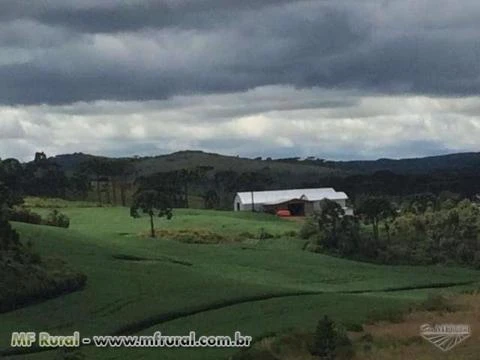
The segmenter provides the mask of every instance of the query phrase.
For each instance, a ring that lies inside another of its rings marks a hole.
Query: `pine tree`
[[[313,348],[312,351],[312,355],[318,356],[324,360],[331,360],[335,359],[336,337],[336,333],[333,321],[326,315],[318,322],[314,338]]]

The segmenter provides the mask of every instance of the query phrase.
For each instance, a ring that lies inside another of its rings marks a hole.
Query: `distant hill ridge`
[[[480,152],[467,152],[465,153],[457,153],[442,155],[416,158],[396,159],[390,159],[386,158],[370,161],[341,161],[333,162],[335,167],[338,168],[356,172],[374,172],[383,170],[387,170],[401,174],[428,173],[437,170],[456,170],[467,169],[471,170],[476,168],[480,171]]]
[[[457,153],[451,154],[416,158],[398,159],[383,158],[375,160],[330,161],[310,158],[303,160],[298,158],[280,159],[253,159],[235,156],[231,156],[192,150],[186,150],[163,155],[143,157],[130,157],[141,174],[145,175],[157,172],[163,172],[199,166],[213,167],[216,171],[259,171],[263,169],[268,169],[280,172],[298,171],[303,173],[307,172],[317,176],[349,174],[356,173],[371,173],[379,171],[390,171],[400,174],[420,174],[440,170],[459,170],[463,169],[480,171],[480,152]],[[108,157],[79,153],[59,155],[50,158],[66,170],[71,171],[77,168],[81,163],[94,158],[110,159]]]

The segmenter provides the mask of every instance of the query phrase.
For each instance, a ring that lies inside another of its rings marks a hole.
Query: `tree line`
[[[395,203],[384,197],[365,197],[358,201],[354,216],[344,215],[342,207],[332,201],[326,200],[322,201],[321,210],[308,220],[299,234],[310,241],[308,248],[316,252],[323,252],[355,259],[371,261],[387,264],[423,264],[452,263],[480,267],[480,208],[478,203],[455,196],[444,198],[424,195],[426,196],[412,196]]]
[[[33,161],[24,163],[12,158],[3,160],[0,159],[0,176],[3,184],[16,194],[24,196],[52,197],[73,200],[85,200],[92,191],[96,194],[94,200],[101,204],[116,204],[127,205],[127,191],[131,186],[136,173],[133,163],[130,159],[119,159],[95,158],[82,162],[74,171],[66,172],[52,159],[47,158],[46,154],[42,152],[37,152]]]
[[[239,191],[249,191],[274,190],[291,188],[331,187],[346,192],[353,201],[366,195],[383,196],[396,200],[415,194],[431,194],[438,196],[445,192],[453,192],[470,199],[480,192],[480,172],[473,168],[469,168],[444,171],[438,170],[423,174],[397,174],[390,171],[378,171],[370,174],[340,173],[333,174],[327,173],[320,177],[307,172],[295,173],[289,170],[275,170],[268,165],[271,162],[266,161],[266,166],[256,171],[242,171],[235,169],[233,164],[231,170],[217,170],[214,165],[208,166],[192,166],[176,170],[162,171],[147,175],[143,172],[138,159],[132,158],[113,159],[102,157],[91,157],[65,170],[42,152],[37,152],[32,162],[22,163],[15,159],[0,160],[0,172],[4,173],[4,181],[13,190],[29,196],[55,197],[73,200],[92,200],[102,205],[107,204],[130,206],[135,192],[140,189],[159,189],[170,194],[173,207],[200,207],[212,209],[231,209],[234,195]]]

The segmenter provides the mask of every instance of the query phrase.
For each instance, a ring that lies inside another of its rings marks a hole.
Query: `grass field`
[[[83,336],[123,333],[150,334],[158,330],[165,334],[183,335],[194,329],[200,334],[230,335],[237,331],[256,337],[290,328],[312,330],[320,317],[327,313],[338,321],[363,322],[370,312],[385,309],[399,309],[424,298],[431,291],[456,291],[456,286],[445,290],[440,287],[458,284],[458,289],[463,289],[479,279],[480,272],[453,267],[381,266],[345,260],[303,251],[305,242],[290,235],[300,227],[299,223],[282,220],[270,215],[199,210],[175,210],[173,220],[156,219],[157,228],[174,232],[188,230],[192,233],[206,231],[243,240],[222,244],[191,244],[164,238],[151,239],[144,235],[148,230],[148,219],[130,219],[128,208],[70,207],[66,206],[61,210],[71,218],[70,229],[15,223],[24,241],[31,240],[40,255],[64,258],[74,268],[88,275],[88,283],[84,290],[11,312],[0,315],[0,349],[8,350],[11,331],[49,331],[53,334],[69,334],[78,329]],[[86,346],[80,350],[90,359],[226,359],[237,349],[101,349]],[[53,358],[52,351],[12,357],[36,360]],[[257,234],[267,232],[275,237],[260,240]],[[34,210],[42,213],[49,211],[43,208]]]

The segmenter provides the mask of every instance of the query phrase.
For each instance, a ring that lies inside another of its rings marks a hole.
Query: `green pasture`
[[[447,291],[438,287],[463,284],[478,281],[480,272],[456,267],[424,266],[382,266],[346,260],[303,251],[304,241],[291,236],[292,231],[299,231],[298,223],[263,214],[239,213],[203,210],[175,210],[172,220],[156,219],[158,229],[181,230],[205,230],[225,235],[252,234],[241,241],[225,244],[189,244],[165,238],[152,239],[145,235],[149,226],[147,218],[132,219],[127,208],[111,207],[66,207],[60,210],[71,218],[71,227],[67,229],[15,223],[24,242],[30,240],[41,255],[65,259],[71,267],[83,272],[89,277],[84,290],[0,315],[0,350],[8,349],[11,331],[49,331],[53,334],[68,334],[77,330],[84,336],[132,332],[136,334],[151,334],[158,329],[166,334],[183,335],[194,329],[200,334],[229,335],[237,331],[256,337],[290,328],[313,329],[317,320],[326,313],[339,321],[362,322],[370,312],[385,309],[399,309],[425,297],[430,291]],[[90,359],[225,359],[237,349],[100,349],[86,347],[81,350]],[[11,358],[36,360],[52,358],[53,351]],[[256,235],[261,231],[270,233],[274,238],[258,239]],[[50,210],[43,208],[34,210],[44,214]]]

